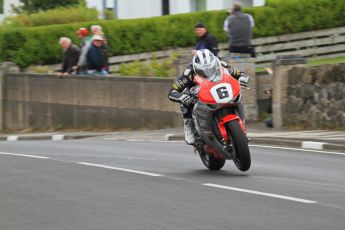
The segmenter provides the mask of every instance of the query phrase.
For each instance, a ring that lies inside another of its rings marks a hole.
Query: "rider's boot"
[[[194,126],[193,122],[191,118],[187,118],[183,119],[184,123],[184,127],[185,141],[188,145],[193,145],[195,141],[194,130]]]

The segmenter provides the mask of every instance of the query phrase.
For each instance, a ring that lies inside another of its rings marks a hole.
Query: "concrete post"
[[[306,59],[301,57],[297,55],[284,55],[276,57],[278,58],[273,61],[273,80],[272,87],[273,91],[272,102],[272,117],[274,128],[280,128],[284,127],[284,122],[285,108],[288,98],[288,85],[289,81],[288,76],[288,71],[293,67],[297,65],[302,65],[306,63]]]
[[[186,68],[188,64],[192,62],[192,60],[193,56],[191,52],[185,52],[184,54],[180,55],[179,56],[177,59],[175,59],[173,63],[175,68],[176,73],[176,77],[177,77],[181,76],[183,72]]]
[[[245,74],[250,76],[249,86],[248,84],[249,89],[242,89],[242,92],[244,96],[244,105],[245,111],[246,121],[256,121],[258,118],[258,105],[257,101],[258,97],[257,88],[257,79],[255,75],[256,71],[255,70],[255,59],[250,57],[250,54],[232,53],[231,52],[231,57],[224,57],[223,60],[225,60],[232,66],[244,72],[245,72]]]
[[[4,127],[4,121],[3,116],[4,112],[3,110],[4,92],[4,75],[7,73],[12,72],[19,72],[19,68],[14,64],[16,63],[6,62],[2,62],[4,63],[0,63],[0,132],[3,131]]]

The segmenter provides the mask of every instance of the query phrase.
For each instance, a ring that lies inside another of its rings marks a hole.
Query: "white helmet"
[[[203,49],[197,51],[193,58],[193,68],[195,73],[211,81],[215,81],[220,79],[221,75],[221,64],[219,59],[207,49]]]

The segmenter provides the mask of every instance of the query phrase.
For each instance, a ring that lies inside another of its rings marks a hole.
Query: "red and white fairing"
[[[230,74],[225,68],[222,68],[222,77],[220,81],[214,82],[208,80],[198,75],[194,77],[194,82],[200,86],[199,92],[198,93],[198,97],[200,101],[206,104],[219,104],[219,108],[227,105],[232,103],[233,99],[239,96],[241,92],[241,87],[239,81],[233,78]],[[228,141],[229,139],[225,126],[226,123],[232,120],[236,120],[238,121],[243,132],[246,133],[246,129],[243,122],[237,114],[229,114],[221,118],[221,119],[217,125],[220,132],[224,140]]]
[[[197,75],[194,78],[195,83],[199,85],[200,87],[198,94],[198,97],[201,102],[208,104],[226,104],[231,102],[235,98],[239,95],[241,90],[239,82],[231,76],[227,70],[223,68],[222,79],[217,82],[212,82],[205,79]]]

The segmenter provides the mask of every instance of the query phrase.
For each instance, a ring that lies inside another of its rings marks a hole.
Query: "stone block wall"
[[[282,105],[283,116],[282,118],[284,127],[297,127],[307,129],[345,129],[345,64],[337,64],[335,65],[323,65],[315,67],[298,66],[292,67],[285,71],[286,76],[280,76],[286,78],[285,95],[283,98]]]

